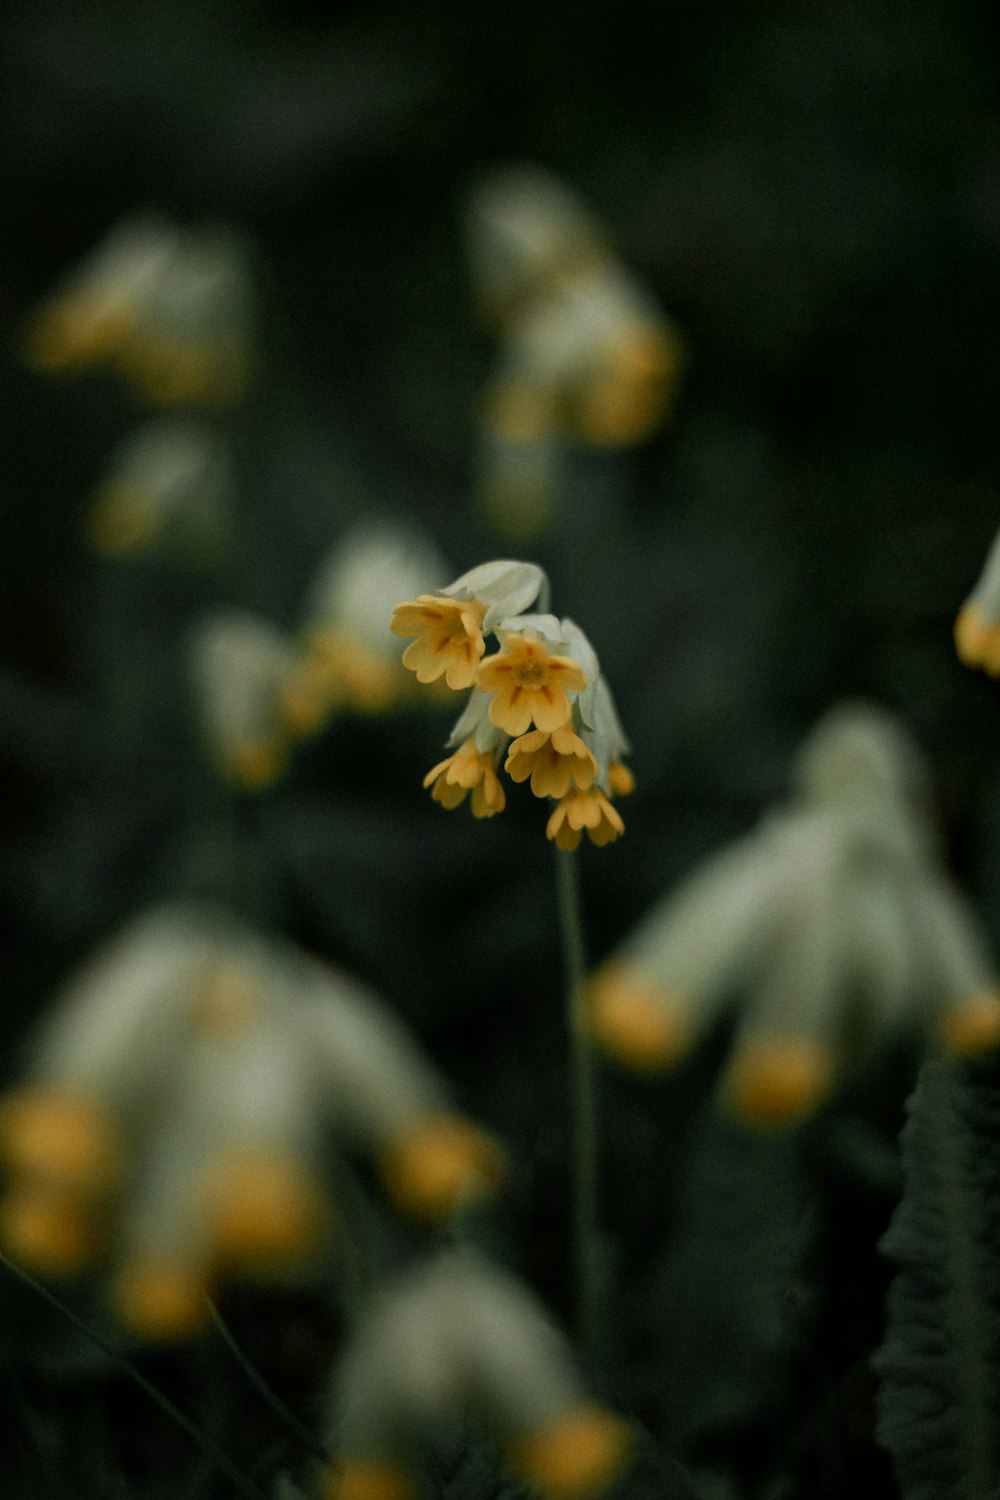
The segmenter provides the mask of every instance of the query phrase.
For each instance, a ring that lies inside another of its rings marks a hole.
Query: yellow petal
[[[444,1113],[425,1117],[404,1131],[382,1151],[380,1169],[388,1192],[400,1209],[415,1219],[435,1223],[447,1216],[462,1202],[493,1190],[504,1173],[504,1155],[492,1137],[459,1115]]]
[[[589,1032],[607,1054],[638,1072],[654,1072],[674,1066],[689,1049],[693,1038],[689,1016],[679,997],[653,984],[634,966],[621,962],[611,962],[595,973],[586,986],[584,1000],[586,1022]]]
[[[580,1500],[598,1493],[620,1474],[632,1452],[634,1440],[630,1425],[617,1414],[595,1405],[580,1405],[546,1427],[510,1446],[508,1456],[511,1465],[549,1500]]]
[[[993,989],[984,992],[945,1012],[938,1019],[937,1027],[940,1040],[947,1049],[960,1054],[972,1055],[991,1050],[1000,1045],[1000,991]]]
[[[322,1500],[418,1500],[417,1486],[405,1470],[393,1465],[367,1461],[348,1461],[336,1465],[329,1471],[323,1483]]]
[[[729,1065],[723,1085],[724,1096],[735,1112],[747,1123],[763,1127],[779,1126],[795,1122],[813,1112],[830,1093],[834,1079],[834,1060],[827,1046],[815,1038],[790,1036],[785,1038],[746,1039]]]

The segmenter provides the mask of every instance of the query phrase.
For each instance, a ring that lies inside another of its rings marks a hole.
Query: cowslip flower
[[[311,1276],[343,1232],[323,1166],[330,1131],[345,1150],[370,1156],[393,1206],[424,1224],[439,1223],[470,1200],[492,1192],[504,1173],[503,1155],[491,1136],[453,1109],[445,1086],[383,1002],[348,977],[210,907],[177,903],[140,918],[68,981],[34,1044],[30,1078],[0,1102],[0,1159],[8,1179],[0,1205],[0,1242],[13,1258],[46,1276],[77,1276],[115,1250],[109,1297],[120,1323],[138,1336],[158,1340],[190,1337],[210,1315],[204,1294],[237,1279],[283,1284]]]
[[[980,668],[992,677],[1000,677],[1000,534],[993,541],[981,573],[972,591],[965,601],[955,621],[954,637],[957,654],[962,663],[971,668]]]
[[[728,850],[710,859],[657,904],[590,980],[587,1004],[590,1030],[611,1056],[641,1071],[675,1066],[732,996],[740,997],[736,1041],[721,1084],[723,1099],[745,1119],[764,1126],[808,1115],[831,1094],[845,1065],[841,1040],[847,1010],[864,999],[871,1042],[912,1020],[928,1029],[940,1045],[971,1054],[1000,1044],[1000,988],[982,936],[960,895],[936,865],[923,809],[915,751],[899,727],[876,709],[846,706],[823,719],[804,746],[797,763],[797,795]]]
[[[284,710],[291,728],[300,735],[318,730],[338,708],[372,715],[388,711],[407,696],[411,679],[400,663],[400,652],[386,619],[399,596],[434,586],[446,576],[445,564],[433,544],[410,528],[384,522],[367,521],[357,524],[324,558],[306,597],[295,665],[283,690]]]
[[[400,634],[418,634],[419,652],[402,657],[421,681],[446,671],[445,662],[460,654],[463,680],[471,691],[447,744],[454,752],[430,770],[423,783],[444,808],[456,808],[470,791],[473,815],[485,819],[503,810],[507,798],[497,772],[501,764],[514,782],[528,782],[534,796],[555,800],[546,833],[561,849],[576,849],[585,829],[594,844],[607,844],[625,830],[611,799],[632,790],[632,778],[622,762],[628,746],[592,645],[576,623],[547,613],[526,613],[536,601],[547,605],[548,585],[543,573],[534,565],[506,560],[480,565],[434,596],[396,608],[392,628]],[[450,605],[450,620],[464,612],[476,627],[443,633],[439,623]],[[485,638],[495,632],[499,649],[486,656]]]
[[[288,757],[288,730],[282,697],[294,663],[293,647],[285,635],[270,623],[247,611],[221,610],[201,621],[192,633],[189,651],[190,676],[195,698],[195,705],[205,743],[222,777],[243,790],[258,791],[270,786],[284,771]]]
[[[67,372],[97,365],[109,366],[125,377],[144,400],[161,405],[205,404],[222,406],[239,398],[246,386],[253,366],[253,299],[245,249],[233,233],[218,227],[183,229],[155,216],[131,218],[116,227],[39,309],[28,332],[27,357],[38,369]]]
[[[170,549],[196,564],[214,561],[229,531],[234,509],[235,482],[227,444],[204,424],[193,419],[164,418],[144,424],[120,445],[96,494],[86,523],[93,548],[112,557],[156,549]]]
[[[489,320],[499,324],[500,344],[495,367],[481,404],[480,495],[496,522],[513,534],[529,534],[549,520],[561,482],[561,450],[570,445],[620,449],[643,441],[669,417],[684,359],[676,332],[646,292],[618,263],[594,217],[571,191],[537,168],[503,170],[473,193],[468,217],[470,260],[481,306]]]
[[[501,168],[479,182],[469,196],[466,214],[468,258],[477,297],[485,314],[493,321],[504,325],[520,310],[563,281],[611,262],[611,251],[601,225],[580,196],[565,183],[544,170],[525,163]]]
[[[518,614],[536,600],[545,581],[541,569],[530,564],[502,561],[476,567],[436,594],[422,594],[414,601],[395,605],[389,628],[395,636],[416,637],[403,653],[403,665],[414,672],[419,682],[427,684],[443,677],[450,688],[461,691],[474,685],[485,648],[485,638],[505,616]]]
[[[398,1274],[372,1303],[356,1328],[339,1366],[332,1395],[329,1442],[337,1458],[325,1477],[324,1500],[417,1500],[421,1452],[446,1425],[460,1417],[472,1418],[493,1441],[506,1467],[548,1500],[581,1500],[600,1493],[624,1471],[633,1450],[633,1434],[626,1420],[586,1396],[567,1345],[528,1290],[472,1251],[448,1249]]]

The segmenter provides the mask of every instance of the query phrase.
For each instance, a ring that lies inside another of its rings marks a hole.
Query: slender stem
[[[574,853],[555,849],[557,899],[564,958],[571,1095],[572,1186],[573,1198],[573,1244],[578,1338],[594,1378],[600,1371],[599,1250],[597,1232],[597,1111],[594,1056],[584,1023],[583,1004],[585,958],[577,860]]]
[[[132,1379],[202,1450],[231,1480],[240,1492],[252,1500],[269,1500],[263,1491],[242,1473],[202,1426],[189,1417],[127,1358],[35,1277],[0,1251],[0,1265],[4,1266],[63,1316]]]

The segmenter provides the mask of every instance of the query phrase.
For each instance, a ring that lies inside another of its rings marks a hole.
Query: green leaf
[[[1000,1070],[995,1063],[974,1066],[943,1059],[925,1064],[909,1104],[909,1118],[902,1134],[906,1191],[881,1248],[901,1265],[889,1292],[887,1336],[874,1364],[881,1376],[879,1438],[892,1454],[904,1500],[995,1500],[1000,1482],[1000,1280],[997,1273],[996,1247],[1000,1230]]]

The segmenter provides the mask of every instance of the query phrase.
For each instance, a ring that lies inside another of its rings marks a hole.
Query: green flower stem
[[[585,960],[578,869],[575,853],[555,849],[557,899],[564,958],[571,1097],[572,1186],[573,1196],[573,1244],[578,1338],[593,1378],[597,1379],[600,1368],[599,1264],[597,1226],[597,1112],[594,1053],[584,1024],[583,1003]]]

